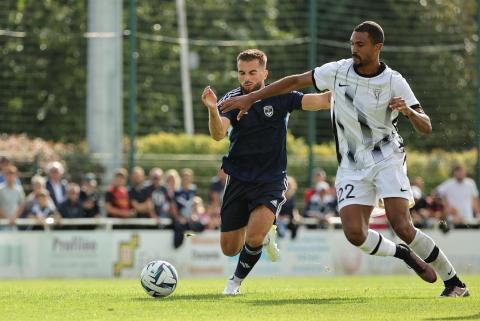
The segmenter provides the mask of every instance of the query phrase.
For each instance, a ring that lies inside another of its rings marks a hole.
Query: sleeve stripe
[[[237,96],[241,95],[241,88],[239,87],[229,92],[225,95],[217,102],[217,106],[221,105],[224,101],[231,97]]]
[[[315,69],[313,69],[311,74],[312,76],[312,81],[315,88],[317,92],[318,92],[322,91],[317,87],[315,78],[314,73],[315,75]]]

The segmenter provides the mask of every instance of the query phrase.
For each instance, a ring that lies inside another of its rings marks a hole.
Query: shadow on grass
[[[225,297],[223,294],[213,294],[174,294],[171,296],[164,298],[159,298],[145,297],[139,298],[141,297],[136,297],[131,300],[136,301],[172,301],[189,300],[208,301],[221,299]]]
[[[255,300],[250,300],[246,302],[256,306],[278,305],[299,304],[303,305],[310,304],[314,305],[337,304],[363,304],[368,302],[370,300],[363,298],[346,298],[336,297],[338,298],[332,297],[334,298],[303,298],[281,299]]]
[[[444,321],[453,320],[451,321],[458,320],[480,320],[480,313],[478,313],[476,314],[464,316],[453,316],[445,317],[429,318],[423,320],[432,321]]]

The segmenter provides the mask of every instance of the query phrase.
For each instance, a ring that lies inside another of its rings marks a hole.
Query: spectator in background
[[[315,193],[311,196],[309,201],[306,205],[305,214],[306,217],[314,218],[318,219],[320,228],[324,228],[328,227],[329,223],[328,219],[333,216],[335,216],[336,198],[329,193],[330,188],[328,183],[321,181],[317,183]]]
[[[145,183],[145,173],[143,168],[137,166],[132,169],[131,178],[131,184],[128,190],[128,195],[130,202],[131,207],[133,208],[138,218],[146,218],[155,217],[151,215],[151,207],[152,207],[149,193],[149,189]]]
[[[89,218],[98,217],[100,216],[99,200],[99,196],[97,190],[97,183],[95,174],[91,173],[87,173],[84,178],[82,182],[82,187],[80,193],[80,200],[82,204],[84,212],[85,217]]]
[[[114,177],[111,185],[108,187],[105,198],[105,207],[108,217],[126,218],[130,218],[135,216],[135,211],[130,208],[129,202],[128,191],[126,187],[126,181],[128,176],[127,171],[123,168],[117,168],[114,173]]]
[[[166,187],[163,184],[163,169],[157,168],[152,168],[149,174],[150,184],[148,188],[149,193],[152,204],[151,209],[151,216],[158,218],[170,218],[171,216],[170,212],[172,207],[170,203],[174,200],[168,195]]]
[[[63,166],[59,161],[55,161],[48,164],[46,169],[48,177],[46,184],[46,188],[49,192],[50,196],[52,199],[56,207],[58,208],[60,203],[61,203],[66,199],[67,191],[67,181],[62,179],[65,171]]]
[[[82,203],[80,200],[80,186],[75,183],[70,183],[67,187],[67,199],[59,205],[59,211],[61,216],[66,219],[77,218],[84,218],[85,214]]]
[[[297,234],[298,228],[298,223],[301,218],[298,210],[296,207],[296,197],[295,195],[298,187],[295,178],[291,176],[287,176],[288,184],[288,188],[285,194],[286,200],[282,206],[279,215],[277,219],[278,233],[280,237],[284,237],[287,229],[291,231],[291,239],[295,239]]]
[[[314,171],[314,173],[312,179],[312,187],[305,189],[304,196],[304,203],[307,204],[310,202],[310,198],[316,193],[316,191],[319,187],[320,186],[326,190],[327,190],[331,187],[330,186],[326,180],[327,176],[326,177],[326,173],[323,169],[319,168]]]
[[[0,185],[4,184],[6,179],[5,176],[5,172],[8,166],[13,165],[10,160],[10,159],[4,156],[3,155],[0,159]],[[20,179],[17,177],[16,182],[18,186],[22,186]]]
[[[26,199],[25,210],[25,214],[29,214],[34,206],[38,204],[40,194],[47,193],[46,198],[47,203],[46,206],[54,211],[57,209],[47,190],[45,186],[46,182],[45,178],[39,175],[34,175],[31,179],[32,192],[27,195]]]
[[[172,211],[172,216],[174,228],[174,247],[177,248],[183,244],[185,231],[190,230],[198,232],[203,230],[205,228],[198,219],[199,218],[193,216],[193,202],[197,189],[195,184],[193,184],[193,170],[186,168],[181,171],[181,181],[180,188],[175,192],[174,197],[175,202]]]
[[[26,217],[29,218],[36,219],[41,225],[46,226],[46,218],[51,217],[57,216],[58,214],[51,199],[47,190],[45,189],[40,189],[35,192],[35,201],[32,207],[28,209]],[[26,230],[32,230],[43,229],[42,227],[34,226],[28,226]]]
[[[180,187],[180,182],[181,180],[177,170],[173,169],[169,169],[165,174],[165,187],[167,191],[167,195],[174,203],[175,201],[175,193]]]
[[[473,179],[466,177],[466,171],[464,165],[458,165],[453,168],[453,178],[451,178],[442,183],[437,189],[444,202],[446,213],[454,224],[464,224],[470,222],[480,214],[479,196],[477,187]]]
[[[207,211],[209,215],[209,229],[214,229],[218,228],[217,222],[220,222],[220,213],[223,199],[223,195],[225,188],[227,176],[221,167],[217,172],[217,175],[212,178],[210,182],[208,198],[209,202]]]
[[[8,165],[4,170],[5,179],[5,183],[0,187],[0,218],[4,218],[9,219],[10,225],[15,225],[16,219],[20,217],[24,210],[25,196],[23,189],[17,185],[17,168],[12,165]]]
[[[410,213],[412,217],[412,220],[415,226],[420,228],[431,227],[430,218],[430,212],[428,208],[428,203],[427,199],[423,194],[424,182],[422,177],[416,176],[412,181],[411,187],[412,193],[415,203],[415,205],[410,209]]]

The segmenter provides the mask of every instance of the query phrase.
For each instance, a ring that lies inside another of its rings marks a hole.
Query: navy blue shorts
[[[260,205],[264,205],[272,211],[272,215],[277,216],[286,200],[285,195],[288,185],[286,178],[275,182],[263,183],[256,183],[244,182],[229,176],[226,184],[221,211],[221,231],[225,232],[237,230],[246,226],[248,222],[251,212]]]

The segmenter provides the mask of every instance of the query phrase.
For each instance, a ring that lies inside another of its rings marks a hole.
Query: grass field
[[[220,294],[225,283],[225,279],[181,279],[178,287],[174,294],[169,297],[161,299],[153,299],[144,292],[138,280],[24,280],[0,281],[0,320],[10,321],[17,320],[193,320],[250,320],[254,321],[269,320],[292,320],[296,321],[311,320],[429,320],[480,320],[480,277],[471,275],[464,277],[472,293],[472,297],[456,299],[442,299],[436,298],[442,289],[442,282],[430,285],[413,276],[400,276],[308,278],[251,278],[246,280],[242,286],[242,295],[234,297],[225,297]]]

